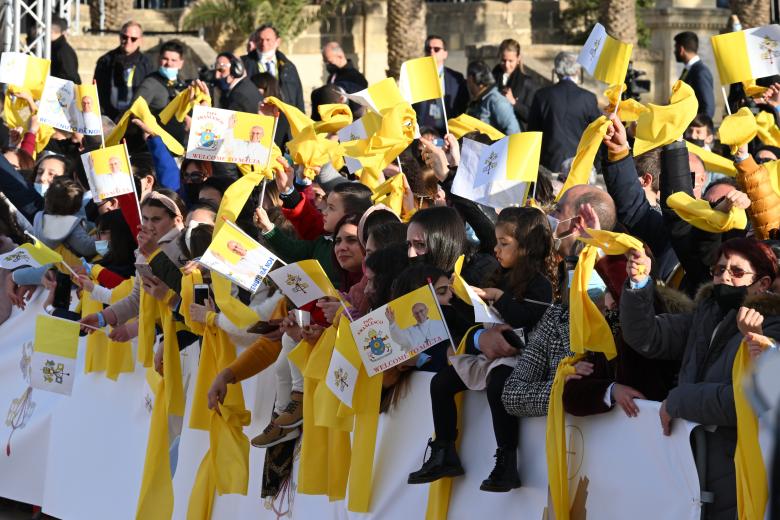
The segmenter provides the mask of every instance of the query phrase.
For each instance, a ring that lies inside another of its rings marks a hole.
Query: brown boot
[[[292,391],[290,397],[290,401],[286,408],[281,412],[277,418],[272,421],[275,425],[285,429],[295,428],[302,424],[303,420],[302,402],[303,398],[303,392]]]
[[[274,420],[279,416],[274,412],[272,419],[262,433],[251,440],[251,445],[258,448],[267,448],[286,441],[297,438],[301,433],[298,429],[286,430],[274,424]]]

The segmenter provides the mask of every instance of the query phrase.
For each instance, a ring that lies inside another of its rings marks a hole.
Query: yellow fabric
[[[464,113],[457,117],[448,120],[448,127],[450,132],[458,139],[468,133],[476,131],[486,135],[495,141],[505,137],[505,134],[501,132],[492,126],[474,117]]]
[[[446,520],[448,517],[448,511],[453,479],[451,478],[443,478],[431,483],[429,487],[425,520]],[[461,439],[462,425],[462,404],[464,392],[460,392],[455,397],[455,401],[457,420],[457,427],[458,437],[456,440],[456,447],[458,447]],[[458,355],[466,354],[467,339],[473,331],[480,326],[473,326],[464,335],[454,354]]]
[[[593,77],[610,85],[621,84],[625,79],[632,52],[633,45],[624,43],[608,35],[607,36],[594,71]]]
[[[755,116],[757,127],[757,134],[762,143],[773,146],[780,146],[780,128],[777,127],[774,115],[768,112],[762,111]]]
[[[380,185],[384,180],[382,170],[400,154],[414,139],[414,131],[416,124],[416,116],[414,111],[408,103],[400,103],[382,113],[382,120],[379,130],[373,135],[365,139],[356,140],[343,143],[344,154],[359,161],[363,167],[355,173],[360,177],[361,183],[373,189]]]
[[[402,212],[405,189],[403,172],[391,177],[386,181],[372,190],[373,194],[371,198],[373,204],[383,204],[392,210],[395,214],[400,216]]]
[[[601,230],[586,229],[591,238],[579,237],[578,239],[587,244],[580,254],[579,260],[575,269],[569,293],[570,303],[570,349],[577,354],[587,351],[604,353],[608,360],[616,357],[616,349],[611,330],[603,315],[587,293],[588,282],[592,274],[595,264],[599,257],[599,248],[607,255],[619,255],[627,253],[631,249],[644,250],[643,244],[637,239],[629,235]]]
[[[156,337],[155,332],[155,325],[158,315],[158,308],[156,300],[141,287],[140,290],[140,297],[138,327],[138,348],[137,357],[142,366],[147,367],[151,367],[153,363],[154,353],[154,345]]]
[[[135,362],[133,358],[132,345],[131,341],[125,342],[118,342],[108,339],[105,373],[106,377],[116,381],[119,373],[128,373],[135,371]],[[126,297],[131,293],[135,278],[131,277],[112,289],[111,298],[110,302],[113,304]],[[93,266],[93,273],[96,266]]]
[[[623,83],[618,85],[613,85],[604,92],[604,96],[608,99],[609,105],[604,111],[608,113],[613,113],[617,105],[618,109],[618,116],[621,121],[626,122],[630,122],[637,121],[640,115],[648,110],[646,106],[632,98],[624,100],[620,100],[622,92],[626,90],[626,85]]]
[[[195,94],[193,99],[190,99],[191,89],[186,89],[181,92],[160,112],[159,117],[162,124],[167,124],[175,115],[176,121],[183,122],[194,106],[199,105],[204,101],[211,107],[212,101],[209,95],[198,88],[193,87]]]
[[[170,520],[173,514],[174,500],[172,478],[170,470],[168,420],[168,415],[165,403],[165,381],[151,369],[147,369],[147,380],[154,389],[155,396],[148,437],[142,481],[136,511],[136,520]]]
[[[673,87],[669,105],[657,105],[650,103],[646,105],[647,111],[642,113],[637,120],[636,135],[634,146],[634,156],[640,155],[655,148],[669,144],[682,137],[684,132],[697,113],[698,109],[698,102],[692,88],[683,82],[678,80]]]
[[[285,116],[290,126],[291,132],[293,139],[305,129],[314,125],[314,121],[303,113],[301,110],[294,106],[288,104],[277,98],[272,96],[265,97],[263,103],[274,106],[280,110]]]
[[[21,127],[25,127],[29,116],[26,118],[22,115],[22,111],[29,106],[26,101],[15,95],[26,89],[9,85],[4,100],[4,119],[7,127],[10,129]]]
[[[155,117],[151,112],[144,98],[138,97],[127,111],[122,115],[115,128],[109,136],[105,138],[105,146],[111,146],[119,144],[122,138],[125,134],[128,126],[133,118],[138,118],[150,128],[154,133],[160,137],[170,152],[175,155],[184,155],[185,151],[182,145],[172,136],[159,125]]]
[[[344,164],[342,146],[338,141],[329,139],[323,134],[317,134],[314,125],[304,128],[286,144],[293,162],[304,167],[303,173],[306,178],[313,179],[318,174],[318,169],[329,162],[338,170],[342,168]]]
[[[106,365],[108,344],[108,338],[103,328],[88,335],[86,339],[85,364],[84,371],[86,373],[102,371],[106,369]],[[83,290],[81,297],[81,314],[82,318],[88,315],[102,311],[103,307],[102,303],[94,299],[88,291]]]
[[[690,142],[686,142],[686,144],[688,151],[698,156],[703,162],[707,171],[721,173],[734,177],[736,176],[737,171],[732,161],[720,155],[716,154]]]
[[[745,378],[752,372],[752,362],[747,344],[743,341],[740,345],[732,369],[732,381],[737,420],[737,444],[734,458],[736,473],[738,519],[743,520],[763,519],[768,498],[767,476],[759,440],[758,420],[746,394],[744,386]]]
[[[47,264],[63,262],[63,256],[50,248],[40,240],[32,236],[33,240],[33,243],[22,244],[21,248],[27,251],[32,258],[42,266]]]
[[[170,308],[164,302],[156,301],[158,312],[162,322],[163,340],[163,359],[165,386],[165,394],[166,406],[169,414],[183,417],[185,400],[178,341],[176,334],[177,328]]]
[[[438,66],[433,56],[427,56],[423,57],[411,59],[403,62],[400,69],[399,82],[399,89],[401,94],[408,103],[412,104],[428,100],[440,98],[444,96],[441,79],[439,76]]]
[[[265,170],[244,165],[239,167],[243,176],[231,184],[225,192],[215,222],[213,237],[218,233],[226,219],[234,223],[247,200],[253,188],[266,178],[272,178],[272,169]],[[240,328],[247,328],[258,321],[257,314],[241,302],[231,296],[230,291],[231,282],[226,278],[213,271],[212,276],[212,288],[214,292],[215,302],[220,311],[235,325]],[[278,163],[273,161],[272,168]]]
[[[199,467],[188,505],[187,520],[211,520],[215,492],[219,494],[247,494],[249,475],[249,440],[241,430],[250,423],[250,412],[244,409],[244,405],[237,406],[226,404],[220,406],[220,414],[211,411],[210,438],[210,446]]]
[[[727,85],[753,79],[753,74],[751,68],[745,35],[743,31],[738,31],[712,36],[711,41],[712,48],[720,78],[721,85]]]
[[[464,261],[464,255],[460,255],[454,265],[452,289],[456,296],[457,296],[464,302],[470,305],[473,305],[471,299],[466,289],[466,283],[460,274],[461,272]]]
[[[747,96],[753,98],[761,96],[768,90],[768,87],[757,86],[755,79],[748,80],[742,81],[743,88]]]
[[[32,92],[34,99],[40,99],[42,95],[46,79],[49,75],[51,60],[28,55],[23,84],[22,86],[28,89]]]
[[[353,115],[351,110],[347,104],[328,104],[320,105],[318,109],[321,121],[315,122],[314,126],[316,133],[334,134],[339,130],[347,126],[353,122]]]
[[[700,199],[695,199],[686,193],[682,192],[676,192],[667,198],[667,204],[682,219],[697,228],[712,233],[722,233],[734,229],[745,229],[747,222],[747,215],[744,209],[732,207],[728,213],[713,209],[708,201]]]
[[[588,183],[592,169],[596,154],[611,123],[611,121],[605,116],[600,116],[587,127],[580,140],[571,168],[564,184],[556,199],[559,200],[568,189],[574,186]]]
[[[548,404],[548,410],[546,428],[546,456],[550,497],[554,510],[554,516],[556,520],[570,520],[570,503],[568,485],[567,451],[566,442],[565,419],[562,400],[563,391],[567,376],[575,373],[574,364],[585,356],[582,353],[571,357],[564,358],[558,365],[552,386]]]
[[[45,149],[55,132],[54,128],[48,125],[40,124],[38,132],[36,133],[35,150],[35,157]]]
[[[388,110],[400,103],[404,103],[405,101],[394,78],[386,78],[371,85],[362,91],[355,93],[355,96],[362,98],[367,95],[370,99],[371,107],[378,113],[383,114]]]
[[[733,154],[738,147],[749,142],[757,135],[758,129],[758,125],[756,119],[748,107],[742,107],[739,111],[724,118],[718,132],[721,143],[730,146]]]
[[[538,174],[540,156],[542,145],[542,132],[529,132],[531,131],[510,135],[508,139],[505,180],[510,180],[524,182],[536,182]]]

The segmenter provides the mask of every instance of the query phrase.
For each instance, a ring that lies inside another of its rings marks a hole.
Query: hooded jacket
[[[32,234],[53,250],[62,244],[78,256],[90,259],[97,254],[94,237],[90,236],[86,229],[84,218],[78,215],[52,215],[39,212],[34,217]]]

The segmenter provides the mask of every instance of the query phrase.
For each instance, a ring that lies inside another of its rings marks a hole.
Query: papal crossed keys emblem
[[[498,164],[498,156],[495,151],[491,151],[485,161],[483,168],[483,173],[487,176],[491,176],[492,170],[496,168]]]
[[[349,385],[348,378],[348,374],[343,368],[339,367],[334,371],[334,375],[335,383],[339,390],[343,392]]]
[[[292,274],[288,274],[286,280],[286,285],[292,288],[292,292],[299,292],[305,294],[309,286],[309,284],[303,281],[302,277],[298,275]]]
[[[62,384],[65,376],[69,376],[70,374],[65,372],[64,363],[56,363],[52,360],[47,360],[42,368],[44,381],[48,383],[53,383]]]
[[[590,55],[591,59],[595,58],[599,47],[601,43],[601,38],[599,38],[593,42],[593,46],[592,47],[588,52],[589,56]]]

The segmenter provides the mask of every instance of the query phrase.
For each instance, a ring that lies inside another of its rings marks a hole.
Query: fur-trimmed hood
[[[780,316],[780,294],[769,292],[748,296],[742,305],[756,310],[765,316]],[[701,286],[698,290],[695,299],[695,304],[698,305],[705,301],[712,298],[714,284],[710,282]]]
[[[666,312],[671,313],[683,313],[692,312],[695,307],[694,301],[686,294],[682,291],[667,286],[657,285],[655,289],[658,296],[661,300],[666,308]]]

